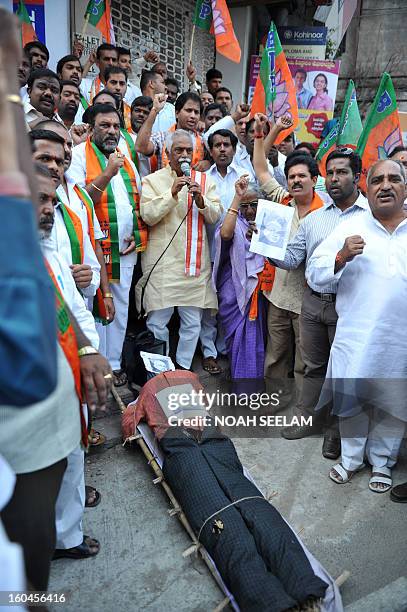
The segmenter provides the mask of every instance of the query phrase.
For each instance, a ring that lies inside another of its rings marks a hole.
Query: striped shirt
[[[360,192],[358,198],[352,206],[343,211],[332,202],[320,209],[307,216],[300,225],[298,232],[288,244],[284,261],[270,260],[271,263],[281,268],[288,270],[295,269],[305,261],[307,266],[309,259],[316,248],[323,240],[329,236],[334,229],[344,221],[355,215],[365,213],[369,208],[367,200]],[[331,285],[326,287],[324,293],[336,293],[336,285]],[[312,290],[319,291],[318,287],[313,287],[311,283],[308,283]]]

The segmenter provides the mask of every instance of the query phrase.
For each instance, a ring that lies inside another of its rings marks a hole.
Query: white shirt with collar
[[[162,110],[158,114],[156,118],[152,127],[152,133],[159,132],[167,132],[176,122],[175,112],[175,108],[173,104],[166,102]]]
[[[134,99],[142,95],[141,90],[137,85],[130,81],[128,81],[127,86],[126,93],[124,99],[131,107],[131,105]]]
[[[88,338],[94,348],[98,349],[99,345],[99,337],[96,331],[95,322],[91,312],[87,309],[84,301],[77,289],[76,285],[73,279],[71,271],[62,253],[58,253],[54,248],[54,242],[51,234],[51,238],[41,241],[41,246],[44,256],[47,260],[52,270],[64,297],[65,301],[75,317],[82,331]]]
[[[396,378],[404,379],[407,371],[407,336],[403,331],[407,324],[407,314],[404,306],[407,298],[407,219],[403,220],[391,233],[375,218],[369,209],[363,214],[352,217],[338,225],[333,231],[314,251],[307,265],[306,277],[321,292],[336,283],[337,289],[336,309],[339,317],[328,366],[327,378],[342,379],[357,379],[364,378],[377,379]],[[342,249],[346,237],[360,235],[365,241],[363,253],[358,255],[335,273],[336,254]],[[405,421],[405,404],[392,401],[386,393],[386,409],[393,415],[395,410],[403,415],[394,414]],[[373,399],[381,402],[380,393]],[[389,380],[388,388],[392,393],[392,387]]]
[[[121,251],[127,248],[130,244],[124,240],[133,234],[134,230],[133,225],[133,209],[130,203],[128,193],[124,182],[119,172],[110,182],[115,200],[118,225],[119,249]],[[86,143],[81,143],[73,148],[72,159],[71,166],[67,172],[67,176],[71,182],[76,183],[82,187],[86,186],[86,155],[85,153]],[[133,267],[137,262],[137,253],[134,251],[128,255],[120,257],[120,263],[121,267]],[[141,183],[139,175],[133,163],[132,165],[136,178],[139,192],[141,195]]]
[[[80,90],[86,101],[90,104],[91,95],[92,87],[94,80],[97,76],[93,77],[87,77],[83,78],[80,84]],[[139,87],[133,83],[128,81],[126,92],[124,99],[130,106],[135,98],[141,95],[141,91]],[[100,84],[100,91],[104,90],[105,86],[101,81]],[[80,108],[82,107],[82,104],[80,104]],[[82,115],[84,111],[83,108]]]
[[[72,264],[72,255],[69,237],[65,224],[62,212],[58,203],[54,209],[55,217],[54,226],[51,233],[50,243],[61,259],[65,262],[68,267]],[[81,290],[85,297],[90,298],[94,296],[100,284],[100,265],[97,259],[89,237],[86,225],[83,229],[84,257],[83,263],[90,266],[92,270],[92,280],[89,286]],[[57,190],[57,194],[65,205],[73,210],[70,201],[65,192],[64,188],[60,185]]]
[[[138,152],[137,155],[139,160],[140,180],[151,173],[150,157]],[[125,139],[121,135],[118,147],[123,154],[131,161],[132,161],[131,155]],[[137,135],[133,132],[127,132],[135,144],[137,139]]]
[[[39,119],[43,119],[44,117],[45,116],[32,106],[31,102],[29,97],[27,97],[23,104],[24,111],[25,115],[25,119],[27,124]]]
[[[245,168],[250,177],[250,180],[257,182],[253,166],[248,152],[245,146],[239,141],[236,150],[235,158],[234,160],[237,165]],[[207,146],[208,136],[221,129],[226,129],[236,133],[235,124],[233,118],[229,115],[227,115],[214,124],[204,133],[203,138]],[[270,173],[278,182],[282,187],[287,188],[287,184],[284,172],[284,168],[286,157],[282,153],[278,152],[278,166],[274,168],[268,161],[268,169]]]
[[[222,224],[228,209],[232,202],[235,195],[235,183],[246,172],[245,168],[239,167],[233,159],[231,163],[227,168],[227,172],[225,178],[220,174],[215,163],[204,173],[216,184],[217,190],[217,194],[220,199],[223,209],[221,217],[216,224],[206,224],[206,231],[210,248],[211,261],[213,262],[215,258],[215,247],[214,238],[216,230]]]
[[[27,84],[20,88],[20,96],[23,103],[27,100],[29,101],[28,88]]]

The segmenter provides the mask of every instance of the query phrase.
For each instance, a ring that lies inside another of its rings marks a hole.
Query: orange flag
[[[212,7],[213,21],[211,32],[213,32],[215,36],[216,48],[217,52],[234,62],[239,63],[241,58],[241,51],[239,43],[235,35],[231,17],[225,0],[211,0]]]
[[[259,112],[267,115],[268,119],[273,121],[277,118],[284,115],[289,115],[293,121],[293,126],[287,130],[280,132],[275,142],[276,145],[283,141],[298,125],[298,107],[293,79],[286,60],[277,32],[275,25],[272,21],[271,24],[261,62],[259,75],[256,84],[251,109],[251,116]]]
[[[28,14],[27,8],[22,0],[20,0],[15,14],[19,17],[21,23],[22,33],[22,44],[23,48],[29,42],[37,41],[38,39]]]
[[[90,0],[88,3],[85,14],[85,19],[89,14],[89,22],[100,31],[105,42],[116,45],[111,14],[110,0]]]
[[[363,130],[358,143],[357,152],[362,157],[362,172],[359,183],[362,190],[366,190],[366,184],[367,172],[372,164],[381,159],[386,159],[391,152],[395,147],[403,144],[397,107],[396,95],[390,75],[384,72],[375,98],[365,122]]]

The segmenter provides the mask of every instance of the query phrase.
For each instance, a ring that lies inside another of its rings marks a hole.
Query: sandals
[[[104,444],[106,442],[106,438],[104,435],[97,431],[92,428],[94,427],[92,427],[88,435],[89,446],[94,447],[100,446]]]
[[[98,554],[100,549],[100,543],[95,539],[88,536],[84,536],[81,544],[75,547],[67,549],[56,549],[54,553],[53,559],[67,558],[74,559],[81,559],[94,556]],[[91,551],[90,546],[97,547],[97,551]]]
[[[339,463],[332,467],[329,473],[329,478],[338,484],[344,484],[350,481],[355,473],[360,471],[365,468],[365,464],[362,464],[358,469],[354,470],[347,470],[343,467],[341,463]]]
[[[374,492],[379,494],[388,492],[392,487],[391,469],[384,467],[377,468],[373,467],[372,470],[372,475],[369,481],[369,489]],[[350,481],[354,474],[362,470],[365,466],[365,464],[353,471],[345,469],[342,464],[339,463],[332,467],[329,474],[330,479],[339,484],[344,484]],[[376,484],[386,485],[379,488]]]
[[[113,371],[113,383],[115,387],[120,387],[125,385],[128,381],[126,372],[124,370],[120,369],[121,370],[117,370]]]
[[[89,508],[93,508],[95,507],[100,503],[101,499],[101,494],[94,487],[86,485],[85,488],[85,492],[86,498],[85,503],[85,507]],[[93,502],[88,500],[93,497]]]
[[[379,494],[388,492],[392,487],[392,483],[391,470],[386,467],[375,468],[373,465],[372,470],[372,475],[369,481],[369,489],[374,492]],[[373,485],[380,484],[386,485],[383,487],[377,487]]]
[[[213,375],[217,375],[222,373],[223,369],[219,366],[216,360],[216,358],[212,357],[207,357],[209,358],[204,358],[202,361],[202,365],[203,369]]]

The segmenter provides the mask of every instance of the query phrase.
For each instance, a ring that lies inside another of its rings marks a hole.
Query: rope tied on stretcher
[[[267,499],[260,495],[250,496],[244,497],[234,501],[217,511],[212,514],[205,520],[200,529],[196,540],[200,541],[200,537],[203,530],[206,525],[210,520],[224,511],[229,508],[239,503],[244,501],[256,499],[260,499],[269,503]]]

